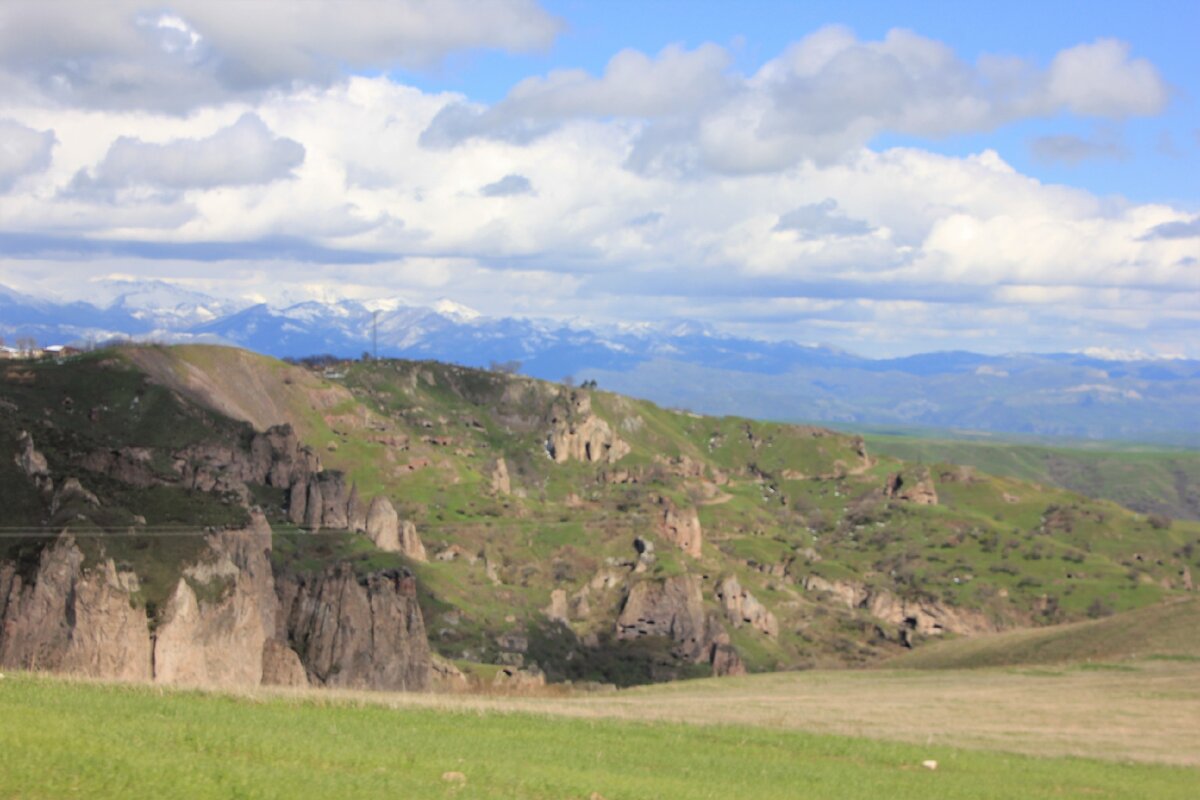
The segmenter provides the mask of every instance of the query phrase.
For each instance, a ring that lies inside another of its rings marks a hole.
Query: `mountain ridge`
[[[897,424],[1096,439],[1132,439],[1200,446],[1200,361],[1174,358],[1137,358],[1138,354],[1105,352],[986,355],[958,350],[880,359],[865,358],[831,346],[740,338],[681,320],[652,325],[588,326],[580,322],[485,316],[443,297],[431,307],[409,305],[403,301],[305,301],[284,306],[221,300],[165,282],[108,281],[98,293],[108,304],[58,303],[0,288],[0,335],[66,343],[96,342],[115,337],[161,342],[230,344],[277,357],[296,358],[321,354],[355,358],[361,355],[441,360],[480,368],[503,362],[539,379],[593,379],[624,393],[708,413],[739,413],[770,419],[874,425]]]

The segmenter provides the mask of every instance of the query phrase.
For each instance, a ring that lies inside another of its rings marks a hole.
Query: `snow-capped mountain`
[[[709,413],[861,424],[945,427],[1040,435],[1157,440],[1200,446],[1200,360],[1144,358],[1137,354],[1092,350],[1079,353],[987,355],[965,352],[930,353],[890,359],[868,359],[831,347],[733,337],[694,321],[596,326],[585,322],[487,316],[445,297],[426,307],[399,298],[294,302],[281,307],[213,297],[168,283],[111,281],[94,286],[95,303],[61,303],[0,287],[0,337],[32,337],[43,343],[99,342],[116,337],[168,342],[226,343],[285,358],[324,354],[355,358],[375,352],[380,356],[441,360],[482,367],[519,361],[523,373],[550,380],[596,378],[607,388]]]

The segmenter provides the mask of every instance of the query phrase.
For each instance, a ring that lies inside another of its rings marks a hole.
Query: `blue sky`
[[[693,319],[736,334],[829,343],[874,356],[960,348],[988,351],[1088,349],[1200,357],[1200,3],[657,3],[508,0],[248,2],[13,0],[0,5],[0,285],[66,299],[103,299],[105,281],[159,279],[240,302],[395,297],[417,304],[447,296],[487,313],[628,324]]]
[[[561,67],[576,67],[599,73],[613,54],[628,47],[652,53],[676,42],[691,48],[707,42],[730,45],[735,55],[733,68],[751,74],[796,39],[824,25],[846,24],[864,38],[880,38],[893,28],[906,28],[949,44],[968,62],[985,53],[1011,54],[1046,63],[1061,49],[1084,41],[1115,37],[1130,43],[1135,53],[1152,58],[1176,94],[1164,113],[1150,119],[1131,119],[1107,126],[1063,116],[1014,124],[986,134],[929,139],[884,135],[875,145],[916,144],[941,153],[965,155],[991,146],[1023,172],[1048,181],[1077,185],[1101,194],[1117,193],[1138,201],[1173,202],[1200,211],[1200,75],[1200,2],[1034,2],[976,3],[859,1],[834,4],[768,1],[742,3],[693,1],[654,2],[560,0],[543,4],[567,26],[551,48],[534,54],[467,53],[451,58],[437,69],[399,73],[403,79],[434,91],[458,91],[482,102],[498,102],[522,78]],[[1036,159],[1028,144],[1034,137],[1062,133],[1085,137],[1107,133],[1117,135],[1130,152],[1126,157],[1089,159],[1073,164]]]

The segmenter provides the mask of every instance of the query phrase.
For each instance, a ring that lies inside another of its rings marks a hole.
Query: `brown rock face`
[[[148,680],[151,675],[151,647],[145,611],[131,606],[131,591],[136,589],[136,577],[117,571],[111,559],[93,569],[83,570],[83,555],[70,537],[65,537],[44,549],[35,572],[27,584],[12,564],[0,565],[0,665],[10,668],[53,670],[107,679]]]
[[[264,644],[262,659],[262,684],[289,687],[308,687],[307,674],[296,652],[283,643],[269,638]]]
[[[660,496],[656,500],[659,511],[659,520],[658,529],[660,534],[687,554],[695,558],[702,557],[702,531],[696,510],[692,508],[678,509],[671,500]]]
[[[17,441],[21,448],[14,458],[15,462],[22,471],[37,487],[40,491],[48,493],[53,490],[53,483],[46,458],[40,451],[36,450],[32,436],[27,431],[22,431],[18,434]]]
[[[551,620],[560,622],[564,624],[568,622],[569,609],[567,592],[562,589],[556,589],[551,592],[549,605],[542,610],[546,617]]]
[[[462,692],[470,689],[471,682],[463,672],[452,662],[434,653],[431,657],[431,687],[438,692]]]
[[[723,607],[730,623],[737,627],[747,625],[771,638],[778,637],[778,623],[775,615],[771,612],[748,591],[742,587],[736,577],[730,576],[721,581],[716,590],[716,597]]]
[[[365,529],[367,534],[380,549],[390,552],[398,552],[416,561],[423,562],[427,561],[427,553],[417,533],[415,525],[410,521],[401,521],[391,502],[386,497],[378,496],[372,500],[366,519]]]
[[[744,673],[744,665],[718,620],[704,613],[701,578],[691,575],[679,575],[661,581],[645,580],[632,585],[617,621],[617,639],[634,639],[646,636],[665,636],[675,643],[675,653],[679,658],[696,663],[710,663],[718,676]]]
[[[280,632],[298,653],[312,685],[395,690],[423,690],[430,686],[430,653],[413,577],[402,570],[384,570],[360,578],[349,564],[342,563],[317,574],[294,576],[280,580],[277,586],[281,605]]]
[[[185,570],[165,608],[156,633],[154,649],[155,682],[221,686],[254,686],[262,681],[264,644],[275,632],[276,599],[270,561],[271,531],[263,516],[256,514],[249,528],[241,531],[224,531],[209,535],[210,556]]]
[[[593,463],[612,464],[631,452],[628,443],[619,438],[606,421],[592,413],[590,398],[584,393],[572,392],[565,406],[556,406],[551,422],[552,428],[545,445],[546,453],[557,463],[564,463],[571,460]]]
[[[866,609],[875,617],[905,630],[924,635],[939,635],[946,632],[967,635],[997,631],[999,627],[981,613],[949,606],[935,601],[902,599],[887,590],[876,590],[848,581],[829,581],[817,576],[808,576],[802,584],[807,591],[828,593],[839,602],[849,607]]]
[[[544,673],[540,669],[534,668],[524,669],[512,666],[508,666],[497,672],[491,685],[495,688],[517,693],[534,691],[545,686],[546,681]]]
[[[920,476],[915,479],[905,476],[901,473],[897,473],[888,478],[884,488],[884,496],[919,505],[935,505],[939,502],[934,484],[927,469]]]
[[[504,458],[499,458],[495,463],[490,476],[491,482],[491,489],[494,494],[501,495],[507,495],[511,494],[511,482],[506,462]]]

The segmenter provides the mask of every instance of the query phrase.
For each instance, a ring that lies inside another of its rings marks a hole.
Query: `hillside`
[[[1104,616],[1185,594],[1200,560],[1200,525],[1181,521],[1165,528],[1109,502],[948,464],[915,465],[870,452],[860,438],[820,429],[676,412],[608,392],[429,362],[337,362],[306,368],[228,348],[194,346],[108,350],[63,361],[7,365],[0,385],[3,486],[8,559],[27,580],[47,551],[48,533],[71,532],[88,565],[105,563],[139,577],[131,599],[156,627],[181,590],[202,610],[256,599],[268,638],[298,657],[312,683],[399,686],[419,673],[386,673],[397,653],[454,682],[459,667],[477,680],[502,672],[538,679],[635,683],[686,676],[873,663],[938,638]],[[316,625],[321,607],[346,616],[342,631],[357,630],[382,596],[408,621],[405,637],[384,654],[373,637],[354,653],[341,652]],[[271,575],[245,587],[192,564],[244,560],[212,531],[270,530]],[[363,593],[359,618],[330,599],[336,590]],[[438,660],[410,649],[426,636]]]
[[[1072,446],[1051,446],[1013,442],[991,442],[923,436],[867,435],[872,450],[910,461],[929,463],[944,462],[968,465],[989,473],[1062,488],[1092,497],[1111,500],[1141,513],[1155,513],[1181,519],[1200,519],[1200,452],[1194,450],[1166,449],[1129,445],[1121,447],[1106,442]]]
[[[947,669],[1036,664],[1072,664],[1081,662],[1143,658],[1200,662],[1200,604],[1195,599],[1140,608],[1102,619],[1031,629],[1009,631],[981,637],[938,642],[888,662],[888,666],[900,669]]]

